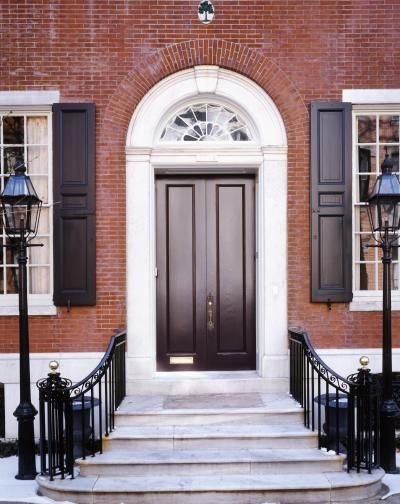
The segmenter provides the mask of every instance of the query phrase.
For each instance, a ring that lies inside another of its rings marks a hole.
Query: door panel
[[[207,181],[207,291],[215,294],[216,323],[213,328],[208,327],[207,336],[208,362],[211,367],[217,369],[251,369],[255,367],[255,283],[254,204],[254,178],[242,178],[229,179],[223,178]]]
[[[205,188],[204,181],[173,179],[158,179],[156,184],[157,202],[157,266],[158,270],[157,285],[157,357],[159,369],[171,369],[169,356],[192,356],[196,367],[205,367],[206,356],[204,315],[206,304],[202,296],[205,289],[205,218],[203,206],[196,203],[204,200]],[[180,365],[178,369],[193,369],[192,365],[185,366]]]
[[[156,180],[157,208],[157,344],[158,368],[179,370],[192,369],[253,369],[255,365],[255,272],[254,261],[255,251],[254,228],[254,179],[250,177],[161,177]],[[189,358],[193,358],[193,364],[182,364]],[[173,361],[180,364],[171,364],[171,356]]]

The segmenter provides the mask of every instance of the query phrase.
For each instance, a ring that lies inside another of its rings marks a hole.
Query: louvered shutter
[[[59,306],[92,305],[96,304],[96,270],[95,199],[95,105],[91,103],[61,103],[53,105],[53,126],[54,214],[54,303]]]
[[[352,174],[351,137],[352,133],[351,122],[351,104],[339,102],[313,102],[311,106],[311,241],[312,257],[311,264],[312,302],[349,302],[352,298],[352,193],[351,188]]]

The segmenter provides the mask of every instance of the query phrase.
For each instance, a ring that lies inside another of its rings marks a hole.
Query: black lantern
[[[42,202],[38,197],[29,176],[25,175],[26,167],[21,163],[15,170],[15,173],[9,176],[4,189],[0,197],[4,222],[4,226],[6,233],[11,239],[23,236],[29,240],[36,236]]]
[[[393,174],[393,160],[386,154],[383,162],[381,166],[382,174],[378,176],[377,180],[368,199],[368,212],[371,228],[373,233],[380,233],[379,240],[383,240],[383,233],[388,232],[395,239],[394,233],[398,231],[400,227],[400,181],[397,174]]]
[[[38,197],[30,179],[25,173],[26,169],[22,161],[13,174],[9,176],[4,189],[0,196],[3,224],[6,233],[10,240],[5,246],[14,250],[17,254],[18,270],[19,328],[20,344],[19,354],[20,394],[20,402],[14,413],[18,423],[18,468],[17,479],[30,480],[36,477],[34,430],[34,419],[37,411],[31,402],[30,375],[29,345],[28,309],[27,286],[27,248],[42,245],[29,243],[36,235],[38,227],[40,213],[42,202]]]
[[[396,464],[395,419],[400,413],[399,408],[393,397],[392,376],[392,347],[391,324],[391,282],[392,250],[399,237],[398,233],[400,226],[400,182],[398,176],[393,173],[393,160],[386,154],[381,167],[382,172],[378,177],[371,193],[368,198],[368,213],[371,226],[372,236],[378,245],[372,245],[382,249],[383,278],[383,313],[382,368],[382,387],[380,417],[380,465],[387,473],[397,473]]]

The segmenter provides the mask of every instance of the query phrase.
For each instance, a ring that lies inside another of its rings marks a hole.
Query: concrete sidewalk
[[[45,497],[41,497],[37,495],[37,486],[35,481],[23,481],[14,479],[18,469],[17,457],[13,456],[14,457],[0,458],[0,503],[11,503],[16,504],[20,503],[45,504],[53,504],[55,501]],[[388,487],[388,491],[380,499],[370,500],[366,504],[400,504],[400,474],[398,475],[386,475],[383,480],[384,484]],[[397,465],[400,466],[400,453],[397,456]],[[40,466],[39,457],[37,457],[37,469]],[[75,504],[64,500],[63,504]],[[264,503],[267,504],[280,504],[278,503]]]

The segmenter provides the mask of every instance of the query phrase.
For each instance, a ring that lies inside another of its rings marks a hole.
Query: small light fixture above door
[[[215,10],[213,5],[211,1],[207,0],[202,0],[204,1],[201,1],[198,7],[198,17],[200,21],[204,24],[208,24],[212,22],[214,18]]]

